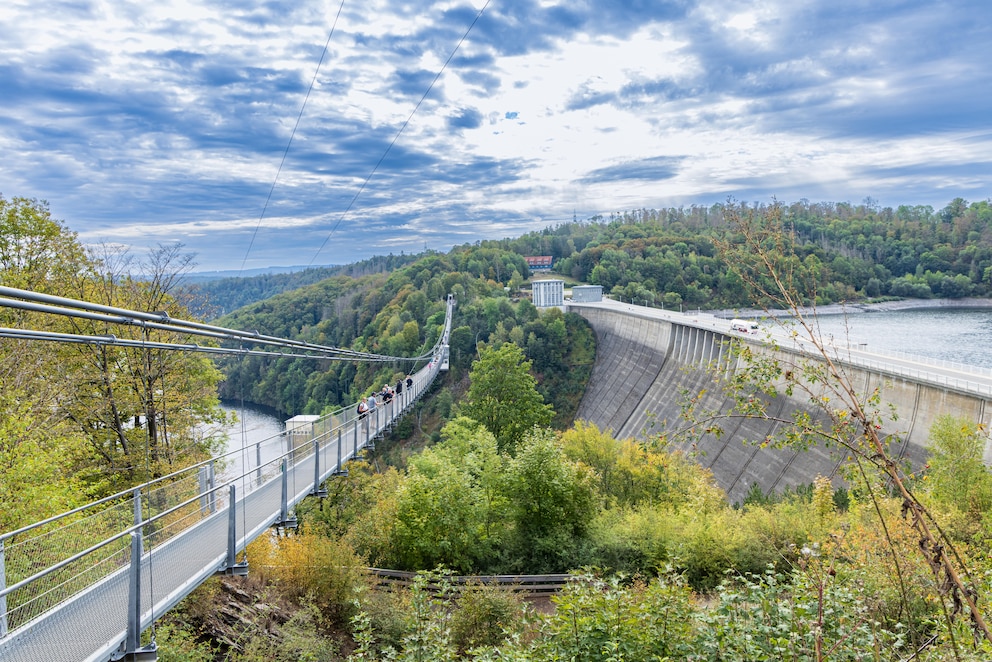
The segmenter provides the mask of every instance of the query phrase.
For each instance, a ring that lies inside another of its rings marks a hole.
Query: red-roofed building
[[[552,269],[553,256],[530,256],[525,258],[529,268],[532,271],[546,271]]]

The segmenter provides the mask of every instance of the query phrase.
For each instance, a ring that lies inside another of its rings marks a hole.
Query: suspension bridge
[[[353,407],[343,408],[291,429],[281,436],[226,453],[76,509],[0,536],[0,659],[6,662],[137,661],[157,659],[155,642],[141,636],[160,617],[211,576],[247,574],[246,545],[272,528],[295,529],[294,506],[308,496],[325,496],[322,483],[344,473],[345,463],[371,448],[426,391],[440,372],[447,370],[449,338],[454,300],[449,296],[443,331],[430,351],[416,358],[428,363],[410,376],[413,382],[389,402],[360,417]],[[395,361],[412,359],[368,354],[168,318],[165,314],[130,311],[0,287],[0,305],[111,323],[132,324],[219,339],[279,346],[280,351],[153,343],[106,336],[98,338],[1,328],[0,337],[258,355],[326,357],[361,360]]]

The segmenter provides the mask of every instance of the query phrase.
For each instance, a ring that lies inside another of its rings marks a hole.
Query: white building
[[[321,418],[317,415],[298,415],[285,421],[286,432],[290,439],[297,443],[308,441],[313,438],[314,428],[314,423]]]
[[[532,292],[533,304],[537,307],[543,307],[564,306],[564,280],[539,280],[537,281],[532,281]]]

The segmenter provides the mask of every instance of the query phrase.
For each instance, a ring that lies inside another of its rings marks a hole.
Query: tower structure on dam
[[[597,335],[597,361],[576,417],[612,431],[615,437],[647,439],[664,431],[677,449],[692,453],[698,462],[711,469],[718,484],[726,490],[731,501],[741,501],[754,483],[766,492],[807,484],[820,474],[839,481],[838,471],[847,454],[841,448],[816,445],[804,450],[760,446],[759,442],[779,432],[782,424],[751,418],[735,417],[724,422],[722,436],[708,434],[696,439],[678,433],[687,426],[680,416],[685,394],[701,395],[701,408],[729,412],[735,403],[721,388],[720,380],[740,368],[730,356],[730,339],[753,343],[772,352],[759,335],[732,331],[730,321],[703,315],[683,314],[607,301],[596,304],[569,304],[566,309],[587,319]],[[880,389],[884,409],[890,406],[894,415],[883,431],[891,442],[890,453],[914,467],[925,465],[930,426],[939,415],[950,414],[988,425],[992,424],[992,380],[978,375],[944,375],[900,360],[878,357],[848,361],[838,356],[850,384],[861,394]],[[791,396],[780,395],[768,402],[769,417],[788,421],[798,409],[825,421],[824,411],[810,402],[808,394],[798,392]],[[803,353],[802,348],[780,348],[783,359],[787,353]]]

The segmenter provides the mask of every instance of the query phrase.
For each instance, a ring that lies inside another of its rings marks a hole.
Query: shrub
[[[451,619],[452,642],[460,652],[483,646],[497,646],[502,644],[509,638],[522,632],[527,614],[527,608],[522,598],[514,592],[495,585],[473,584],[464,588],[458,598]]]
[[[630,662],[681,659],[691,650],[693,606],[689,590],[679,575],[667,574],[650,583],[637,580],[626,586],[618,575],[607,580],[587,575],[577,578],[561,593],[554,598],[556,609],[546,622],[543,641],[536,646],[538,654],[535,659],[584,661],[619,660]]]
[[[332,621],[345,622],[352,616],[354,608],[354,596],[367,582],[364,564],[347,544],[307,530],[303,528],[295,535],[277,539],[263,538],[270,541],[267,571],[280,585],[285,594],[298,602],[309,602],[319,609],[324,616]]]

